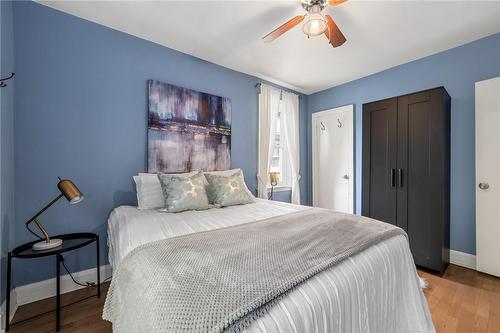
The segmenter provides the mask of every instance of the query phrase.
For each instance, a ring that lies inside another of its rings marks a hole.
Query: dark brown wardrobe
[[[449,212],[450,178],[450,97],[444,87],[428,90],[369,103],[363,105],[362,189],[362,215],[396,225],[402,228],[408,233],[411,250],[416,264],[443,274],[449,260],[449,232],[450,216]]]

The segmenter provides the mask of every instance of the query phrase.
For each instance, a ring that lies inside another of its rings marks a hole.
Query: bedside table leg
[[[6,308],[5,319],[6,325],[4,330],[9,331],[10,323],[10,299],[11,279],[11,252],[8,252],[7,265],[7,273],[6,294]]]
[[[56,281],[56,332],[60,331],[60,304],[61,306],[60,299],[60,255],[58,252],[56,255],[56,276],[57,274]]]
[[[97,293],[99,299],[100,297],[100,258],[99,241],[99,237],[100,236],[96,235],[96,248],[97,256],[96,260],[97,270]]]

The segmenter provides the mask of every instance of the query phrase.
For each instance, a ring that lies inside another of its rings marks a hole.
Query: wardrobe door
[[[363,153],[362,165],[363,169],[362,186],[362,214],[369,217],[396,225],[397,221],[396,196],[396,174],[397,140],[397,98],[393,98],[385,100],[366,104],[363,105]]]
[[[443,93],[441,88],[408,95],[398,98],[398,146],[397,183],[398,189],[397,202],[398,210],[397,217],[398,225],[406,229],[409,235],[410,245],[416,264],[441,272],[442,262],[441,249],[443,242],[443,215],[445,202],[443,194],[445,187],[444,169],[446,156],[445,152],[446,136],[445,116],[443,105]]]

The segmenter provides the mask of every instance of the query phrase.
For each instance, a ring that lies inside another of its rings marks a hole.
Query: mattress
[[[421,289],[413,260],[409,248],[407,239],[403,236],[397,236],[375,245],[329,269],[313,277],[286,295],[264,316],[255,321],[245,330],[249,332],[435,332],[425,298]],[[237,225],[307,209],[308,207],[257,199],[256,203],[224,208],[216,208],[204,211],[192,211],[174,214],[160,212],[153,210],[140,210],[135,207],[127,206],[117,207],[111,214],[108,221],[109,262],[115,268],[131,250],[139,246],[153,241],[186,234]]]

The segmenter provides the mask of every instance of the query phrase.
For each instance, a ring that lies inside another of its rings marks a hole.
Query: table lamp
[[[278,172],[270,172],[269,175],[269,180],[271,187],[271,192],[268,198],[272,200],[273,199],[274,187],[279,183],[280,177],[280,173]]]
[[[60,239],[51,239],[47,231],[43,225],[37,218],[61,198],[64,196],[69,202],[70,204],[74,204],[78,203],[83,200],[84,196],[77,187],[71,180],[66,179],[62,179],[58,177],[59,181],[57,185],[60,192],[60,194],[31,218],[26,222],[26,227],[32,232],[29,227],[30,222],[34,222],[43,234],[46,239],[36,243],[31,247],[35,251],[45,250],[57,247],[61,245],[63,241]]]
[[[269,177],[271,186],[273,186],[273,187],[277,185],[279,181],[280,175],[280,173],[278,172],[270,172]]]

